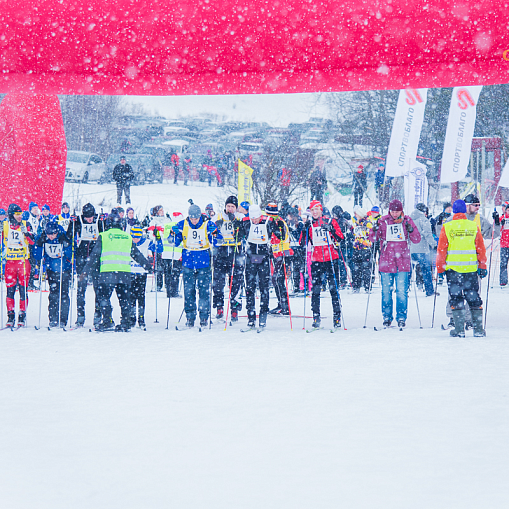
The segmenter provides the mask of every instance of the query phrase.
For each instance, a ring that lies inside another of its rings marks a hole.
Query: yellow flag
[[[247,201],[250,205],[252,202],[251,193],[253,184],[252,177],[253,169],[248,166],[239,159],[238,162],[238,200],[239,204],[244,201]]]

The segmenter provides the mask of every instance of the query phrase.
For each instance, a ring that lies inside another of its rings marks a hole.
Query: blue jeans
[[[412,266],[419,264],[421,269],[426,295],[431,296],[434,292],[432,279],[431,266],[429,256],[425,253],[412,253],[411,256],[412,262]]]
[[[196,288],[198,285],[199,300],[198,309],[200,320],[207,320],[210,312],[210,293],[211,271],[211,267],[205,267],[198,269],[192,269],[187,267],[183,267],[184,301],[185,314],[188,319],[195,320],[197,312],[196,297]]]
[[[395,273],[381,273],[382,291],[382,311],[384,320],[393,320],[393,299],[392,295],[395,285],[396,301],[396,320],[406,320],[407,316],[409,279],[410,273],[408,272],[399,272]]]

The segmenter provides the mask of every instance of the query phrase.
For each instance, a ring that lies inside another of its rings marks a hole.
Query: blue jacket
[[[188,250],[184,248],[182,251],[182,266],[192,269],[197,269],[210,266],[210,250],[196,251]],[[204,220],[203,215],[196,225],[192,225],[188,218],[178,223],[171,228],[174,233],[174,239],[175,247],[178,247],[182,243],[183,239],[182,233],[183,231],[185,222],[187,221],[191,229],[199,229],[203,224]],[[211,246],[215,246],[218,240],[222,240],[223,238],[215,223],[209,220],[207,226],[208,240]],[[167,241],[172,242],[171,236],[169,236]]]
[[[59,231],[56,238],[53,240],[49,240],[44,233],[37,236],[34,247],[34,258],[40,260],[44,257],[44,263],[47,269],[54,272],[60,272],[62,266],[62,271],[70,271],[72,268],[72,249],[71,244],[67,239],[66,235],[63,229],[59,226]],[[47,253],[52,251],[51,246],[56,246],[61,244],[62,252],[62,258],[57,258],[52,257]]]

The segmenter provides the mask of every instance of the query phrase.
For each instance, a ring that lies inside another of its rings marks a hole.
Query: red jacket
[[[501,235],[500,247],[505,248],[509,248],[509,210],[508,212],[506,208],[506,213],[500,218],[501,222]],[[503,221],[504,224],[502,224]]]
[[[333,243],[329,241],[329,245],[319,246],[313,246],[312,262],[327,262],[331,261],[331,256],[333,261],[339,258],[338,253]],[[317,220],[312,219],[312,224],[307,231],[308,239],[313,245],[313,233],[312,229],[322,225],[331,224],[333,227],[333,231],[331,231],[331,236],[337,239],[345,239],[336,219],[332,219],[330,223],[322,217]],[[306,237],[306,230],[304,229],[301,234],[300,243],[301,245],[305,245]]]

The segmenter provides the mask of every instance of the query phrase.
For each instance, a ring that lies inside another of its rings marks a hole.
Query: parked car
[[[139,154],[144,154],[151,155],[153,159],[151,179],[161,183],[163,182],[164,174],[163,166],[170,166],[171,149],[165,145],[159,144],[145,144],[139,149]]]
[[[153,156],[146,154],[130,154],[116,153],[110,155],[107,160],[106,163],[107,168],[103,180],[99,183],[111,182],[114,167],[119,163],[121,155],[125,157],[127,162],[133,169],[136,179],[133,184],[138,185],[142,185],[151,180],[159,181],[158,178],[159,172],[156,176],[152,176],[153,168],[154,165]]]
[[[91,181],[95,181],[99,182],[103,177],[106,170],[106,164],[100,156],[94,153],[81,151],[68,151],[67,154],[66,169],[65,180],[85,183]]]

